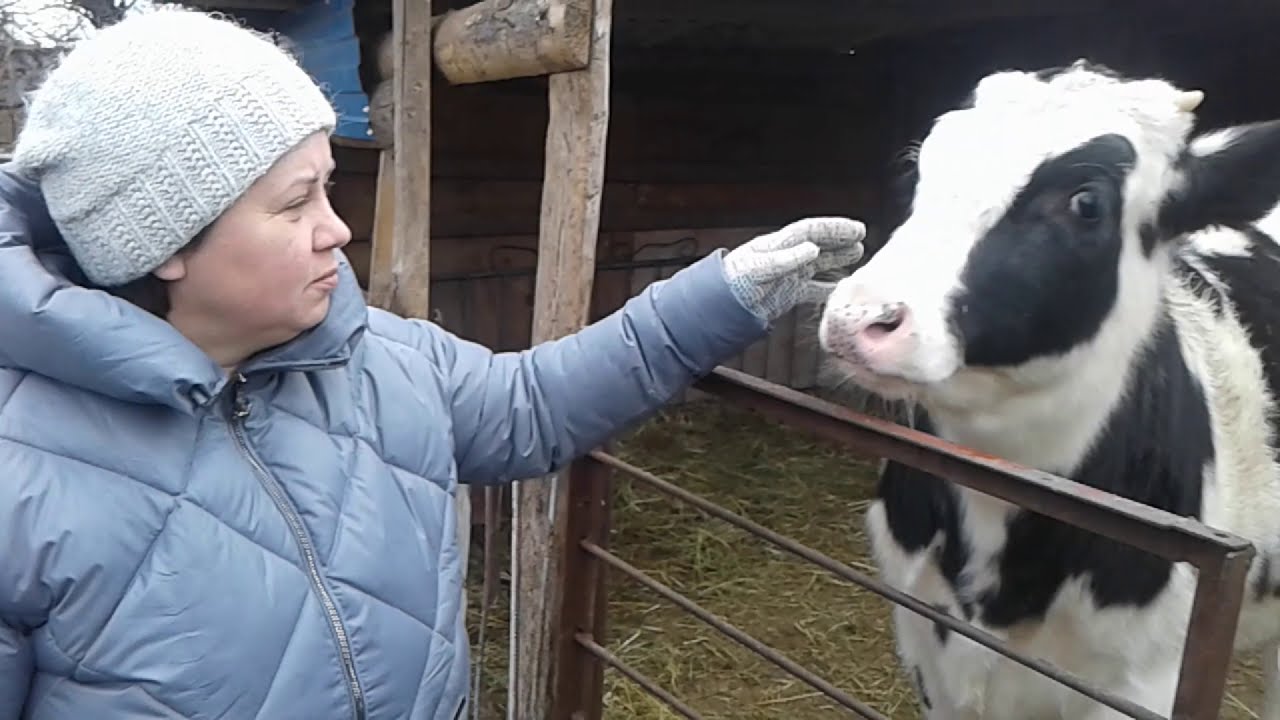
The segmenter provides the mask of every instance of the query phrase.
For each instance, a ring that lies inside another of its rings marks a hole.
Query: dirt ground
[[[718,520],[670,500],[643,486],[620,478],[617,489],[611,549],[626,560],[894,720],[914,720],[919,717],[909,685],[897,667],[893,651],[888,602]],[[714,403],[699,403],[664,414],[627,438],[618,449],[622,458],[856,568],[874,575],[861,522],[873,487],[874,466],[845,458],[836,449],[751,415]],[[612,575],[607,648],[709,719],[813,720],[856,716],[629,579]],[[489,614],[481,706],[484,718],[505,718],[508,587],[504,584]],[[614,720],[667,720],[679,717],[617,672],[606,671],[605,719]],[[1225,720],[1255,719],[1261,692],[1256,662],[1252,658],[1234,667],[1221,717]],[[473,639],[479,626],[480,553],[473,550],[471,620]]]

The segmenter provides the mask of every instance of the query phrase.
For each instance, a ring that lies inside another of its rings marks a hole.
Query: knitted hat
[[[315,131],[331,132],[337,120],[333,106],[297,62],[265,36],[210,14],[182,9],[166,9],[128,17],[77,44],[34,94],[13,158],[16,167],[40,184],[54,219],[78,263],[93,284],[108,286],[124,284],[157,268],[213,221],[284,154]]]

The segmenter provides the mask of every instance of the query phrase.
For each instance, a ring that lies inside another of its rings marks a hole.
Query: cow
[[[865,263],[835,285],[818,318],[817,342],[840,377],[879,398],[906,404],[915,428],[955,443],[1067,478],[1240,535],[1256,547],[1234,647],[1263,651],[1265,684],[1263,718],[1280,720],[1280,468],[1277,464],[1276,412],[1280,381],[1280,120],[1197,131],[1194,114],[1205,95],[1158,77],[1130,78],[1083,58],[1060,68],[996,71],[979,79],[965,103],[939,115],[912,153],[904,218]],[[1171,714],[1195,584],[1194,570],[895,462],[885,462],[865,522],[882,581],[1033,655],[1166,717]],[[1126,716],[902,607],[893,607],[897,652],[928,720],[1107,720]]]

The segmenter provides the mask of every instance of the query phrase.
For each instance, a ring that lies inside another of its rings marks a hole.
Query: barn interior
[[[1280,94],[1265,91],[1280,54],[1269,30],[1280,9],[1245,0],[1198,3],[1181,0],[1036,0],[948,3],[925,0],[698,0],[614,0],[611,109],[594,316],[611,311],[646,282],[676,270],[679,258],[743,241],[754,233],[806,215],[836,213],[867,220],[872,252],[899,216],[890,191],[901,148],[927,130],[932,117],[963,98],[977,79],[993,69],[1052,66],[1084,56],[1128,74],[1157,74],[1206,91],[1200,122],[1207,126],[1280,116]],[[436,317],[454,330],[501,349],[523,347],[528,341],[547,114],[546,77],[453,86],[437,76],[432,83],[432,295]],[[340,168],[333,199],[355,233],[350,253],[361,273],[367,273],[378,157],[377,140],[336,147]],[[374,97],[378,82],[373,55],[391,26],[390,0],[356,1],[353,17],[362,48],[361,77],[365,92]],[[774,349],[769,378],[804,390],[817,379],[812,348],[792,338],[790,350]],[[433,13],[466,6],[467,0],[434,2]],[[376,130],[379,108],[369,111]],[[738,367],[752,370],[750,357]]]
[[[866,220],[873,253],[902,214],[891,192],[901,148],[924,133],[935,115],[962,100],[981,76],[996,69],[1057,66],[1085,57],[1131,75],[1158,75],[1207,93],[1199,112],[1201,128],[1280,117],[1280,95],[1267,79],[1280,70],[1280,47],[1273,40],[1280,7],[1248,0],[989,0],[945,3],[923,0],[614,0],[610,120],[593,318],[611,311],[646,284],[717,246],[733,245],[804,215],[841,214]],[[548,109],[545,77],[453,86],[438,76],[432,81],[431,292],[433,318],[452,330],[498,349],[522,348],[529,343]],[[808,582],[804,576],[762,576],[776,560],[760,556],[751,567],[724,554],[680,565],[687,548],[642,549],[655,534],[685,532],[697,518],[643,507],[623,489],[617,541],[678,586],[711,608],[852,688],[894,719],[917,717],[909,692],[895,672],[883,604],[831,632],[816,631],[793,647],[782,639],[792,626],[818,628],[835,611],[815,598],[799,601],[779,589]],[[637,461],[674,473],[680,483],[762,519],[772,528],[832,555],[848,557],[847,537],[833,530],[845,519],[856,527],[869,488],[831,481],[836,464],[806,469],[796,464],[817,452],[788,438],[727,451],[735,427],[726,420],[680,417],[653,431],[679,434],[681,442],[646,434],[634,443]],[[831,718],[831,705],[773,701],[804,690],[731,674],[729,655],[702,649],[711,643],[689,623],[654,614],[651,596],[639,601],[620,588],[610,620],[616,650],[684,696],[697,695],[707,718]],[[348,254],[367,283],[380,141],[335,141],[339,166],[332,201],[354,231]],[[818,375],[812,340],[796,320],[732,365],[802,390],[814,388]],[[379,81],[374,55],[391,25],[391,0],[360,0],[353,11],[362,49],[361,82],[372,97]],[[1256,671],[1237,667],[1224,719],[1257,718]],[[671,718],[622,682],[611,686],[608,717]],[[489,652],[497,667],[485,678],[500,686],[506,631],[491,620]],[[705,457],[688,449],[699,442],[741,466],[733,474],[698,465]],[[810,488],[813,498],[751,486],[748,473]],[[434,13],[471,4],[465,0],[435,0]],[[652,637],[655,626],[670,636],[632,644],[641,627]],[[691,587],[735,586],[739,594]],[[653,652],[652,664],[635,654]]]

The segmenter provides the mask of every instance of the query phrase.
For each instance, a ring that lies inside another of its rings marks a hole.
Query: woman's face
[[[334,165],[327,135],[317,132],[284,156],[211,226],[200,243],[169,260],[154,273],[170,283],[170,322],[224,366],[232,366],[255,352],[287,341],[325,319],[331,294],[337,285],[337,257],[333,251],[349,243],[351,232],[330,206],[325,188]]]

